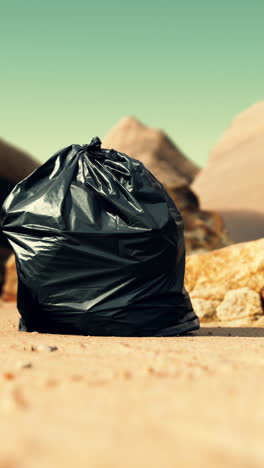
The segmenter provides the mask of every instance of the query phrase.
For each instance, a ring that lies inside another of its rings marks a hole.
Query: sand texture
[[[213,467],[262,468],[264,464],[264,446],[263,442],[264,426],[264,330],[251,328],[233,329],[205,328],[196,336],[168,338],[118,338],[86,337],[31,334],[17,332],[17,313],[14,304],[0,306],[0,434],[0,468],[64,468],[79,467],[100,468],[149,467],[153,468],[170,467]]]

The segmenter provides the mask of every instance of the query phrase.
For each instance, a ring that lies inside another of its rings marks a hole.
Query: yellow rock
[[[260,295],[255,291],[247,287],[231,290],[227,292],[224,299],[221,304],[217,306],[217,319],[225,321],[232,320],[236,320],[239,318],[243,323],[243,321],[247,323],[256,319],[263,315],[261,302]]]
[[[232,289],[237,289],[247,287],[257,292],[263,296],[264,290],[264,237],[263,239],[244,243],[236,244],[220,249],[200,254],[196,254],[186,257],[186,267],[185,284],[186,288],[193,296],[196,292],[196,297],[200,297],[208,299],[214,299],[223,300],[226,292]]]
[[[185,286],[190,295],[193,305],[195,311],[202,321],[217,321],[221,324],[227,324],[233,326],[264,326],[264,316],[261,298],[264,298],[264,239],[233,245],[217,250],[200,254],[196,254],[186,257],[186,267]]]
[[[191,296],[191,300],[195,313],[197,314],[201,321],[211,321],[216,320],[216,314],[217,306],[219,305],[219,301],[209,300],[204,299],[200,298],[192,298]]]

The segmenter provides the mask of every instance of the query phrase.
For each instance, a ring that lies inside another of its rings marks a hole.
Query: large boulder
[[[12,183],[15,184],[23,179],[39,166],[39,162],[32,157],[26,152],[19,149],[16,146],[12,145],[1,139],[0,140],[0,178],[8,180]]]
[[[199,200],[195,193],[190,188],[190,184],[199,172],[200,168],[193,162],[186,157],[173,143],[163,131],[147,127],[136,119],[131,117],[127,117],[122,119],[115,127],[113,127],[103,140],[103,146],[107,148],[113,148],[130,156],[139,159],[158,178],[172,198],[183,215],[185,230],[185,243],[187,253],[216,249],[222,247],[231,243],[227,235],[222,218],[218,213],[208,211],[200,209]]]
[[[249,241],[264,237],[264,206],[263,202],[264,194],[263,174],[264,170],[264,101],[257,103],[236,117],[212,151],[209,157],[208,163],[205,168],[201,170],[195,179],[192,188],[199,196],[202,209],[218,211],[223,216],[225,225],[232,240],[236,242]]]
[[[237,289],[233,290],[229,290],[226,294],[222,302],[217,306],[216,310],[217,318],[221,321],[233,322],[236,321],[236,324],[243,325],[250,325],[250,323],[255,321],[259,319],[263,314],[262,304],[260,294],[248,287],[244,287]]]
[[[264,282],[264,238],[259,240],[229,246],[225,248],[202,254],[191,255],[186,258],[186,266],[185,285],[190,295],[195,310],[200,317],[202,321],[217,321],[221,324],[228,324],[234,326],[241,325],[245,326],[263,324]]]

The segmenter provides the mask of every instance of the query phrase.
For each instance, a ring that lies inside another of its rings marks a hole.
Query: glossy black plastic
[[[140,162],[114,150],[102,149],[100,139],[96,136],[88,146],[72,145],[60,151],[15,187],[4,203],[1,215],[2,230],[15,252],[19,279],[18,308],[22,318],[22,328],[29,331],[69,334],[135,336],[151,336],[165,328],[172,327],[187,320],[197,319],[184,286],[185,253],[182,216],[162,186]]]

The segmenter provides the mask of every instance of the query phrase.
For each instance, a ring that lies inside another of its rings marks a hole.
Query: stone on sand
[[[260,296],[257,292],[247,287],[231,290],[227,292],[222,303],[218,305],[216,311],[218,319],[224,321],[241,320],[241,324],[249,324],[263,315],[263,314]]]
[[[185,285],[190,294],[195,310],[203,322],[209,318],[214,320],[215,314],[218,321],[228,322],[234,326],[254,324],[263,316],[262,300],[264,299],[264,238],[256,241],[232,245],[215,251],[187,256],[186,261],[186,268]]]

